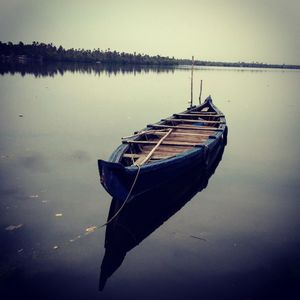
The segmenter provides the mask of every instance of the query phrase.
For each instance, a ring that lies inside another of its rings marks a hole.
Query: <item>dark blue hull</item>
[[[133,194],[137,195],[146,191],[160,184],[171,180],[187,170],[192,166],[196,164],[200,167],[205,161],[206,151],[204,147],[191,150],[189,154],[181,155],[163,161],[140,167],[140,172],[138,176],[137,181],[134,187]],[[134,181],[138,171],[138,166],[125,167],[118,163],[108,162],[99,159],[98,163],[101,181],[101,182],[109,194],[115,198],[120,199],[125,199]]]
[[[137,180],[132,191],[132,197],[148,191],[154,187],[166,182],[170,181],[184,173],[192,167],[199,166],[199,170],[208,165],[212,158],[212,154],[226,138],[227,134],[227,129],[226,125],[221,125],[219,130],[215,133],[213,137],[209,138],[205,144],[198,145],[192,149],[172,157],[165,159],[159,160],[150,164],[146,164],[139,167],[135,165],[125,166],[120,163],[120,160],[123,154],[127,149],[127,145],[121,145],[113,152],[109,161],[99,160],[98,164],[101,182],[108,193],[113,197],[120,200],[125,200],[136,178]],[[209,99],[202,105],[212,107],[217,112],[221,114]]]

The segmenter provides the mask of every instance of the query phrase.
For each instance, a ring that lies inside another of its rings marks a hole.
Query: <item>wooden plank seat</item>
[[[151,159],[156,160],[165,159],[176,155],[179,153],[177,153],[173,155],[168,154],[162,155],[163,154],[157,155],[159,154],[154,154],[151,158]],[[125,158],[130,158],[137,159],[141,157],[146,157],[146,153],[134,154],[127,154],[127,153],[122,156]]]
[[[185,130],[189,130],[212,131],[223,131],[223,129],[215,127],[207,126],[198,126],[188,125],[188,124],[183,126],[179,125],[174,125],[156,124],[149,124],[146,126],[154,128],[173,128]]]
[[[179,146],[193,146],[191,147],[199,146],[200,143],[183,142],[171,141],[164,141],[163,140],[162,145]],[[141,144],[156,145],[158,141],[148,140],[150,141],[140,140],[123,140],[122,143],[127,144]]]
[[[203,130],[199,131],[194,130],[182,129],[178,129],[174,130],[175,133],[186,134],[186,133],[190,134],[194,134],[198,135],[199,133],[199,136],[204,136],[213,137],[215,136],[215,132],[213,131],[207,131]]]
[[[217,115],[217,113],[215,112],[202,111],[198,111],[197,110],[193,111],[189,111],[189,113],[194,114],[198,114],[199,113],[207,115]]]
[[[225,116],[220,114],[216,115],[218,114],[213,115],[209,115],[201,113],[177,113],[172,115],[177,116],[182,116],[197,117],[212,117],[216,118],[223,117]]]
[[[221,121],[213,121],[205,120],[201,120],[181,119],[169,118],[167,119],[162,119],[162,121],[172,122],[176,122],[191,123],[201,123],[218,124],[224,124],[227,122]]]
[[[211,136],[211,133],[207,133],[183,132],[176,131],[174,130],[171,135],[173,137],[182,136],[187,137],[185,136],[191,137],[189,136],[202,137],[207,137]],[[156,130],[152,131],[143,133],[146,135],[154,135],[161,136],[165,135],[165,132],[159,131],[155,131]]]
[[[184,152],[193,148],[194,147],[180,147],[176,148],[175,146],[168,146],[168,147],[159,145],[159,148],[157,148],[149,161],[155,160],[159,160],[168,158],[173,157]],[[153,149],[153,147],[149,146],[143,146],[142,151],[143,152],[137,153],[126,153],[122,156],[125,158],[129,158],[135,160],[134,163],[137,164],[141,163]]]
[[[168,153],[172,153],[176,154],[181,153],[187,150],[189,150],[193,148],[192,146],[181,146],[179,147],[167,145],[160,145],[160,146],[156,151],[155,153],[158,154],[158,153],[163,154]],[[153,148],[153,146],[149,145],[142,145],[141,150],[141,151],[146,153],[150,152]]]
[[[164,140],[169,141],[174,141],[191,142],[199,142],[204,141],[208,139],[208,136],[196,136],[190,135],[192,136],[175,135],[171,134],[173,135],[171,135]]]

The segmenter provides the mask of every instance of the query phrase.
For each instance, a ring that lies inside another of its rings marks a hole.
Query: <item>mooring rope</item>
[[[125,205],[128,201],[129,200],[135,185],[137,181],[138,177],[140,173],[140,169],[141,169],[140,165],[137,164],[136,166],[138,167],[137,173],[127,196],[122,205],[114,215],[104,224],[98,227],[99,228],[106,226],[114,220],[119,214],[122,210]]]

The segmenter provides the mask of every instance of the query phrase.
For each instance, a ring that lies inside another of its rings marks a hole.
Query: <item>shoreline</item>
[[[128,62],[126,63],[104,62],[79,61],[59,60],[51,60],[39,58],[40,59],[31,58],[24,55],[16,56],[6,56],[0,55],[0,65],[21,65],[25,67],[27,65],[36,65],[40,66],[53,64],[70,65],[77,65],[93,67],[97,68],[101,67],[105,68],[106,67],[128,68],[126,67],[149,68],[153,67],[157,68],[190,68],[192,64],[190,61],[179,62],[176,64],[170,64],[152,63],[148,64]],[[300,70],[300,65],[290,65],[266,64],[244,63],[233,63],[213,62],[205,63],[207,62],[196,61],[194,65],[197,69],[202,67],[207,68],[220,68],[243,69],[268,69],[291,70]]]

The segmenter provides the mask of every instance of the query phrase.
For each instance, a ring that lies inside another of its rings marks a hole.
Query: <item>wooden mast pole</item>
[[[190,107],[194,106],[193,105],[193,79],[194,63],[194,56],[192,56],[192,62],[191,77],[191,102]]]

